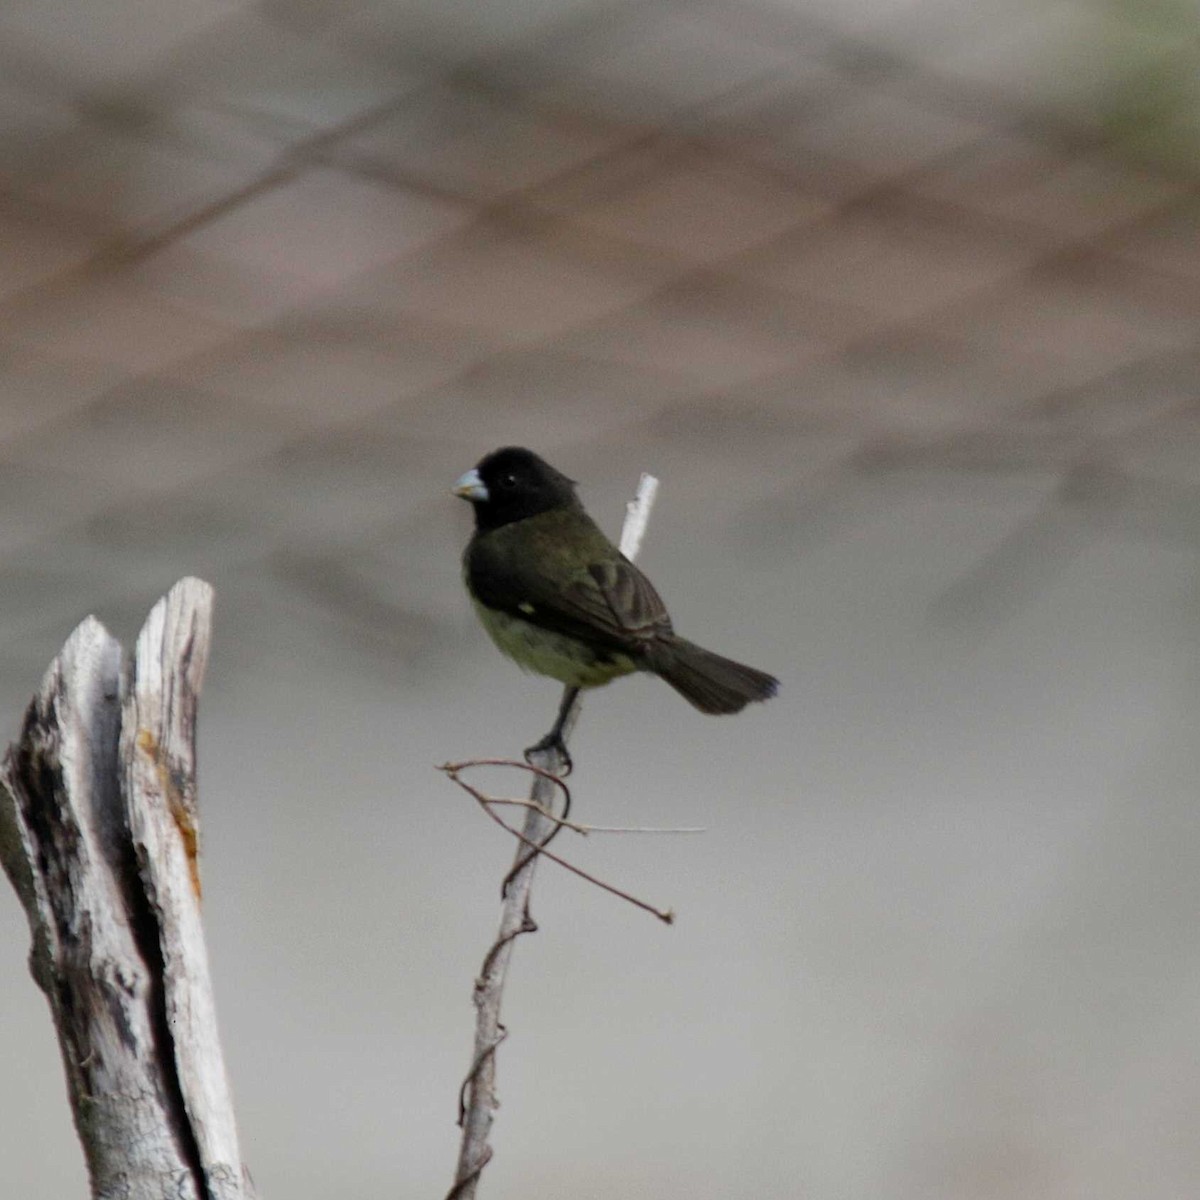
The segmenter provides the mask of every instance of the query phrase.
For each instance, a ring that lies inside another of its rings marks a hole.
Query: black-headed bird
[[[526,753],[556,748],[570,767],[562,737],[563,726],[578,689],[598,686],[638,670],[658,675],[704,714],[738,713],[747,703],[775,696],[779,682],[771,675],[708,651],[676,634],[664,603],[649,580],[605,535],[584,510],[572,481],[528,449],[507,446],[488,455],[456,482],[453,493],[472,502],[476,529],[464,552],[464,580],[480,620],[497,647],[525,669],[552,677],[568,686],[553,729]]]

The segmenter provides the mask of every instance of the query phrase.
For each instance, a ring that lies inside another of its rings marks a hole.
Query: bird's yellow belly
[[[630,657],[621,654],[601,655],[574,638],[543,629],[518,617],[485,606],[473,600],[479,619],[497,647],[525,670],[548,676],[572,687],[596,687],[635,670],[637,665]]]

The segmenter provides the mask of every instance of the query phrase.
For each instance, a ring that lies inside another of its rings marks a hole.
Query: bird
[[[567,686],[553,728],[525,752],[527,760],[538,751],[557,750],[567,772],[571,763],[563,741],[563,727],[579,689],[596,687],[638,670],[656,674],[704,714],[738,713],[751,701],[765,701],[778,693],[779,680],[767,673],[711,652],[677,635],[664,603],[647,576],[614,545],[585,511],[572,480],[527,448],[508,445],[487,455],[455,482],[452,493],[472,503],[475,529],[463,553],[463,579],[480,622],[498,648],[526,670],[554,678]]]

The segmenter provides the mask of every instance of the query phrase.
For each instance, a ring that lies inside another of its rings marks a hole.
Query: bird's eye
[[[510,489],[516,486],[517,482],[517,478],[514,474],[510,473],[502,476],[499,481],[500,486],[505,489]]]

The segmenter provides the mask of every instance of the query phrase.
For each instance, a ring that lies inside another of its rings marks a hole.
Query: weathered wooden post
[[[213,591],[202,580],[184,579],[155,605],[137,641],[133,662],[123,672],[121,646],[90,616],[75,630],[49,669],[0,768],[0,859],[27,913],[32,935],[31,972],[49,1001],[61,1049],[75,1124],[83,1147],[95,1200],[247,1200],[254,1194],[241,1162],[232,1105],[219,1043],[201,918],[197,844],[195,733],[196,707],[208,656]]]

